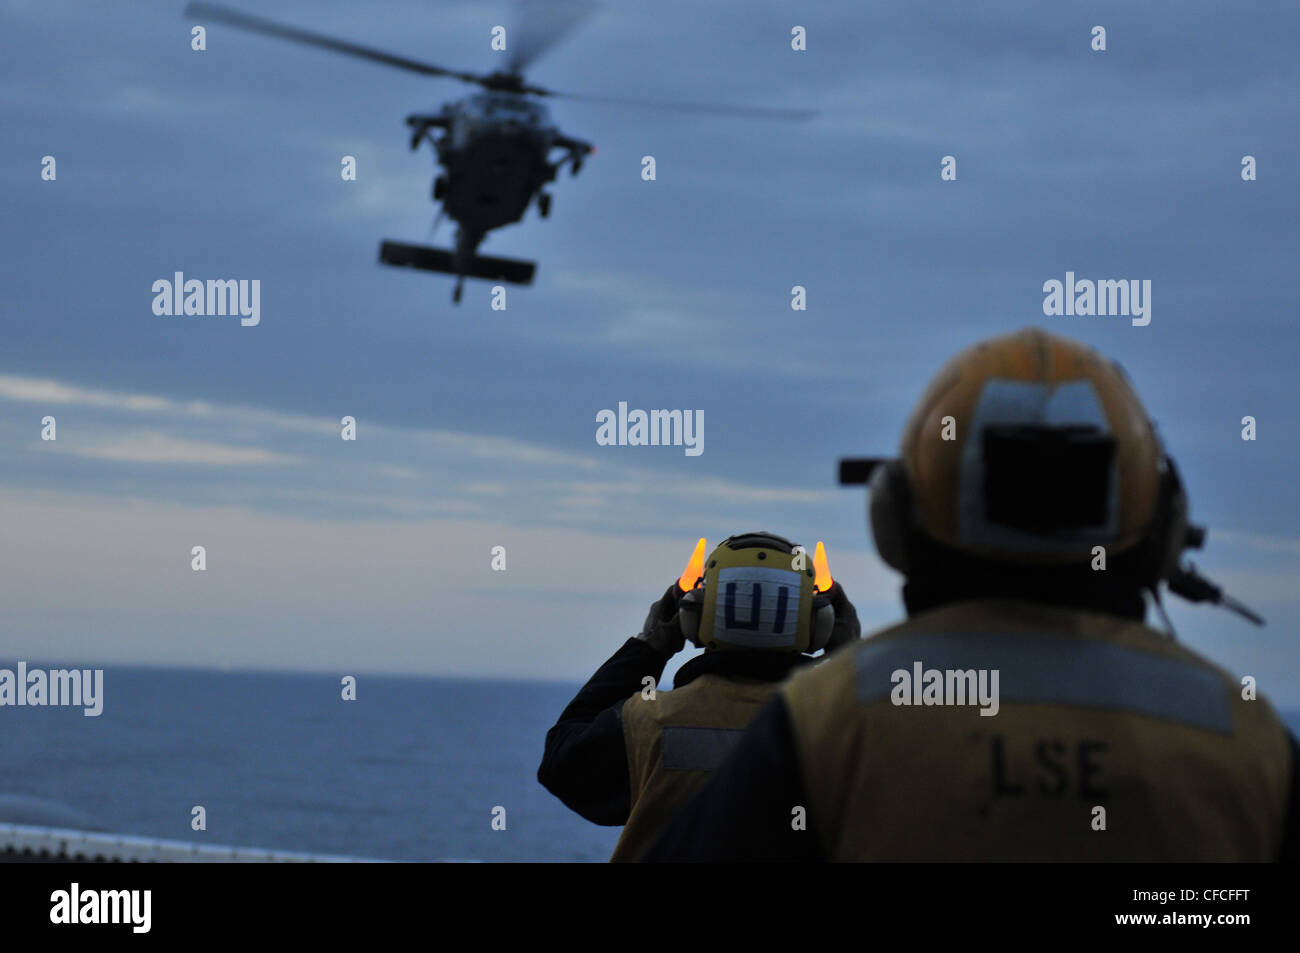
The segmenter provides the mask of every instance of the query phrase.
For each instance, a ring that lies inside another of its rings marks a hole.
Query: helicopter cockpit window
[[[488,106],[488,114],[498,114],[504,117],[522,120],[530,118],[533,114],[532,104],[524,100],[508,99],[504,98],[490,102]]]

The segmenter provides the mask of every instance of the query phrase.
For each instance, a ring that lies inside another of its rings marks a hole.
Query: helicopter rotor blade
[[[473,73],[451,70],[298,28],[287,26],[216,4],[201,2],[190,2],[185,9],[185,15],[209,20],[253,32],[285,39],[365,59],[429,76],[446,76],[473,83],[481,82],[481,77]]]
[[[530,3],[515,0],[513,16],[515,24],[507,38],[509,53],[507,71],[518,74],[569,34],[584,20],[594,12],[598,5],[594,0],[561,0],[543,5],[534,0]]]
[[[529,86],[527,91],[536,95],[560,98],[601,104],[725,116],[732,116],[771,120],[802,121],[816,117],[821,111],[812,109],[788,109],[703,103],[652,101],[560,92]]]

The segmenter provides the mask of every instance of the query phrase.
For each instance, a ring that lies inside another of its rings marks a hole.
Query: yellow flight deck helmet
[[[914,571],[926,541],[982,561],[1043,566],[1087,564],[1101,545],[1108,557],[1142,549],[1141,573],[1151,585],[1169,574],[1189,539],[1185,495],[1149,418],[1120,366],[1091,348],[1033,327],[977,344],[952,359],[933,380],[904,429],[901,458],[877,467],[870,477],[870,520],[881,557],[906,574]]]
[[[781,536],[760,532],[730,537],[713,550],[702,562],[703,539],[678,584],[686,592],[679,605],[679,621],[684,635],[697,646],[709,649],[739,649],[813,653],[827,646],[836,618],[828,593],[832,582],[821,543],[812,557]]]
[[[1262,626],[1264,620],[1179,560],[1184,549],[1202,547],[1206,529],[1189,523],[1187,500],[1176,466],[1165,451],[1149,417],[1120,366],[1087,346],[1033,327],[977,344],[956,356],[936,375],[904,428],[900,459],[852,458],[840,460],[840,483],[869,483],[869,520],[880,557],[910,579],[970,580],[975,569],[1032,587],[1054,582],[1043,573],[1066,572],[1073,588],[1126,581],[1157,594],[1161,581],[1184,599],[1221,605]],[[1099,546],[1104,551],[1106,572],[1093,572]]]

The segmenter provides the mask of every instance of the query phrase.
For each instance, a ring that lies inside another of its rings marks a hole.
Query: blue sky
[[[553,214],[492,234],[485,251],[539,261],[535,286],[510,290],[506,312],[490,310],[488,284],[471,283],[455,309],[447,279],[377,266],[380,239],[427,240],[431,154],[406,150],[404,117],[465,93],[466,88],[211,25],[205,52],[192,52],[182,1],[116,5],[0,0],[0,167],[4,345],[0,350],[0,519],[4,529],[0,655],[81,660],[580,679],[634,631],[698,538],[766,527],[802,541],[826,540],[833,565],[869,626],[898,619],[897,577],[879,563],[865,529],[863,492],[834,486],[837,457],[894,452],[905,416],[943,360],[969,342],[1034,323],[1087,341],[1123,362],[1182,468],[1196,517],[1212,529],[1198,565],[1270,620],[1262,632],[1218,610],[1172,605],[1179,636],[1234,670],[1254,673],[1279,703],[1300,704],[1295,625],[1300,576],[1295,305],[1300,198],[1291,168],[1300,142],[1296,10],[1271,4],[1090,5],[825,3],[793,16],[781,2],[608,3],[529,72],[542,85],[598,94],[820,108],[810,123],[782,124],[555,102],[560,128],[599,147],[578,178],[557,181]],[[365,5],[300,0],[239,8],[459,69],[491,69],[490,27],[512,21],[505,4],[403,2]],[[179,270],[192,277],[260,279],[262,323],[153,315],[151,284]],[[1117,317],[1044,317],[1042,283],[1065,275],[1152,280],[1152,323],[1144,328]],[[703,410],[706,449],[596,446],[596,413],[618,406]],[[194,544],[208,547],[208,572],[189,571]],[[956,156],[958,181],[940,182],[941,156]],[[338,439],[342,415],[358,419],[356,443]],[[58,441],[38,439],[44,414],[57,416]],[[358,158],[358,181],[339,178],[342,155]],[[807,27],[808,51],[790,50],[792,25]],[[1092,25],[1107,27],[1108,51],[1090,50]],[[1244,415],[1258,418],[1259,440],[1239,439]],[[794,284],[807,287],[808,311],[790,310]],[[490,570],[493,545],[506,546],[507,572]],[[1258,181],[1240,180],[1245,154],[1257,157]],[[41,156],[57,158],[57,180],[41,181]],[[645,154],[656,156],[658,180],[640,180]]]

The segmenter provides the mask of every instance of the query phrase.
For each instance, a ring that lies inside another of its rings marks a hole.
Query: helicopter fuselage
[[[458,300],[464,276],[487,274],[517,275],[512,280],[531,281],[533,264],[478,256],[477,248],[489,231],[520,221],[535,198],[542,218],[548,216],[552,197],[542,190],[567,162],[575,176],[594,147],[589,143],[563,135],[551,121],[547,108],[528,96],[514,90],[492,89],[443,106],[438,114],[408,116],[412,150],[426,139],[432,143],[441,172],[435,179],[431,196],[459,227],[449,262],[438,256],[443,254],[387,242],[380,254],[385,262],[448,271],[459,276],[453,300]],[[562,150],[557,159],[551,159],[556,149]],[[518,83],[517,76],[502,81]]]
[[[481,235],[496,228],[520,221],[537,192],[555,177],[555,168],[548,159],[558,136],[545,107],[522,96],[489,91],[443,107],[447,120],[446,133],[434,142],[438,161],[445,169],[441,198],[446,214],[464,229]]]

